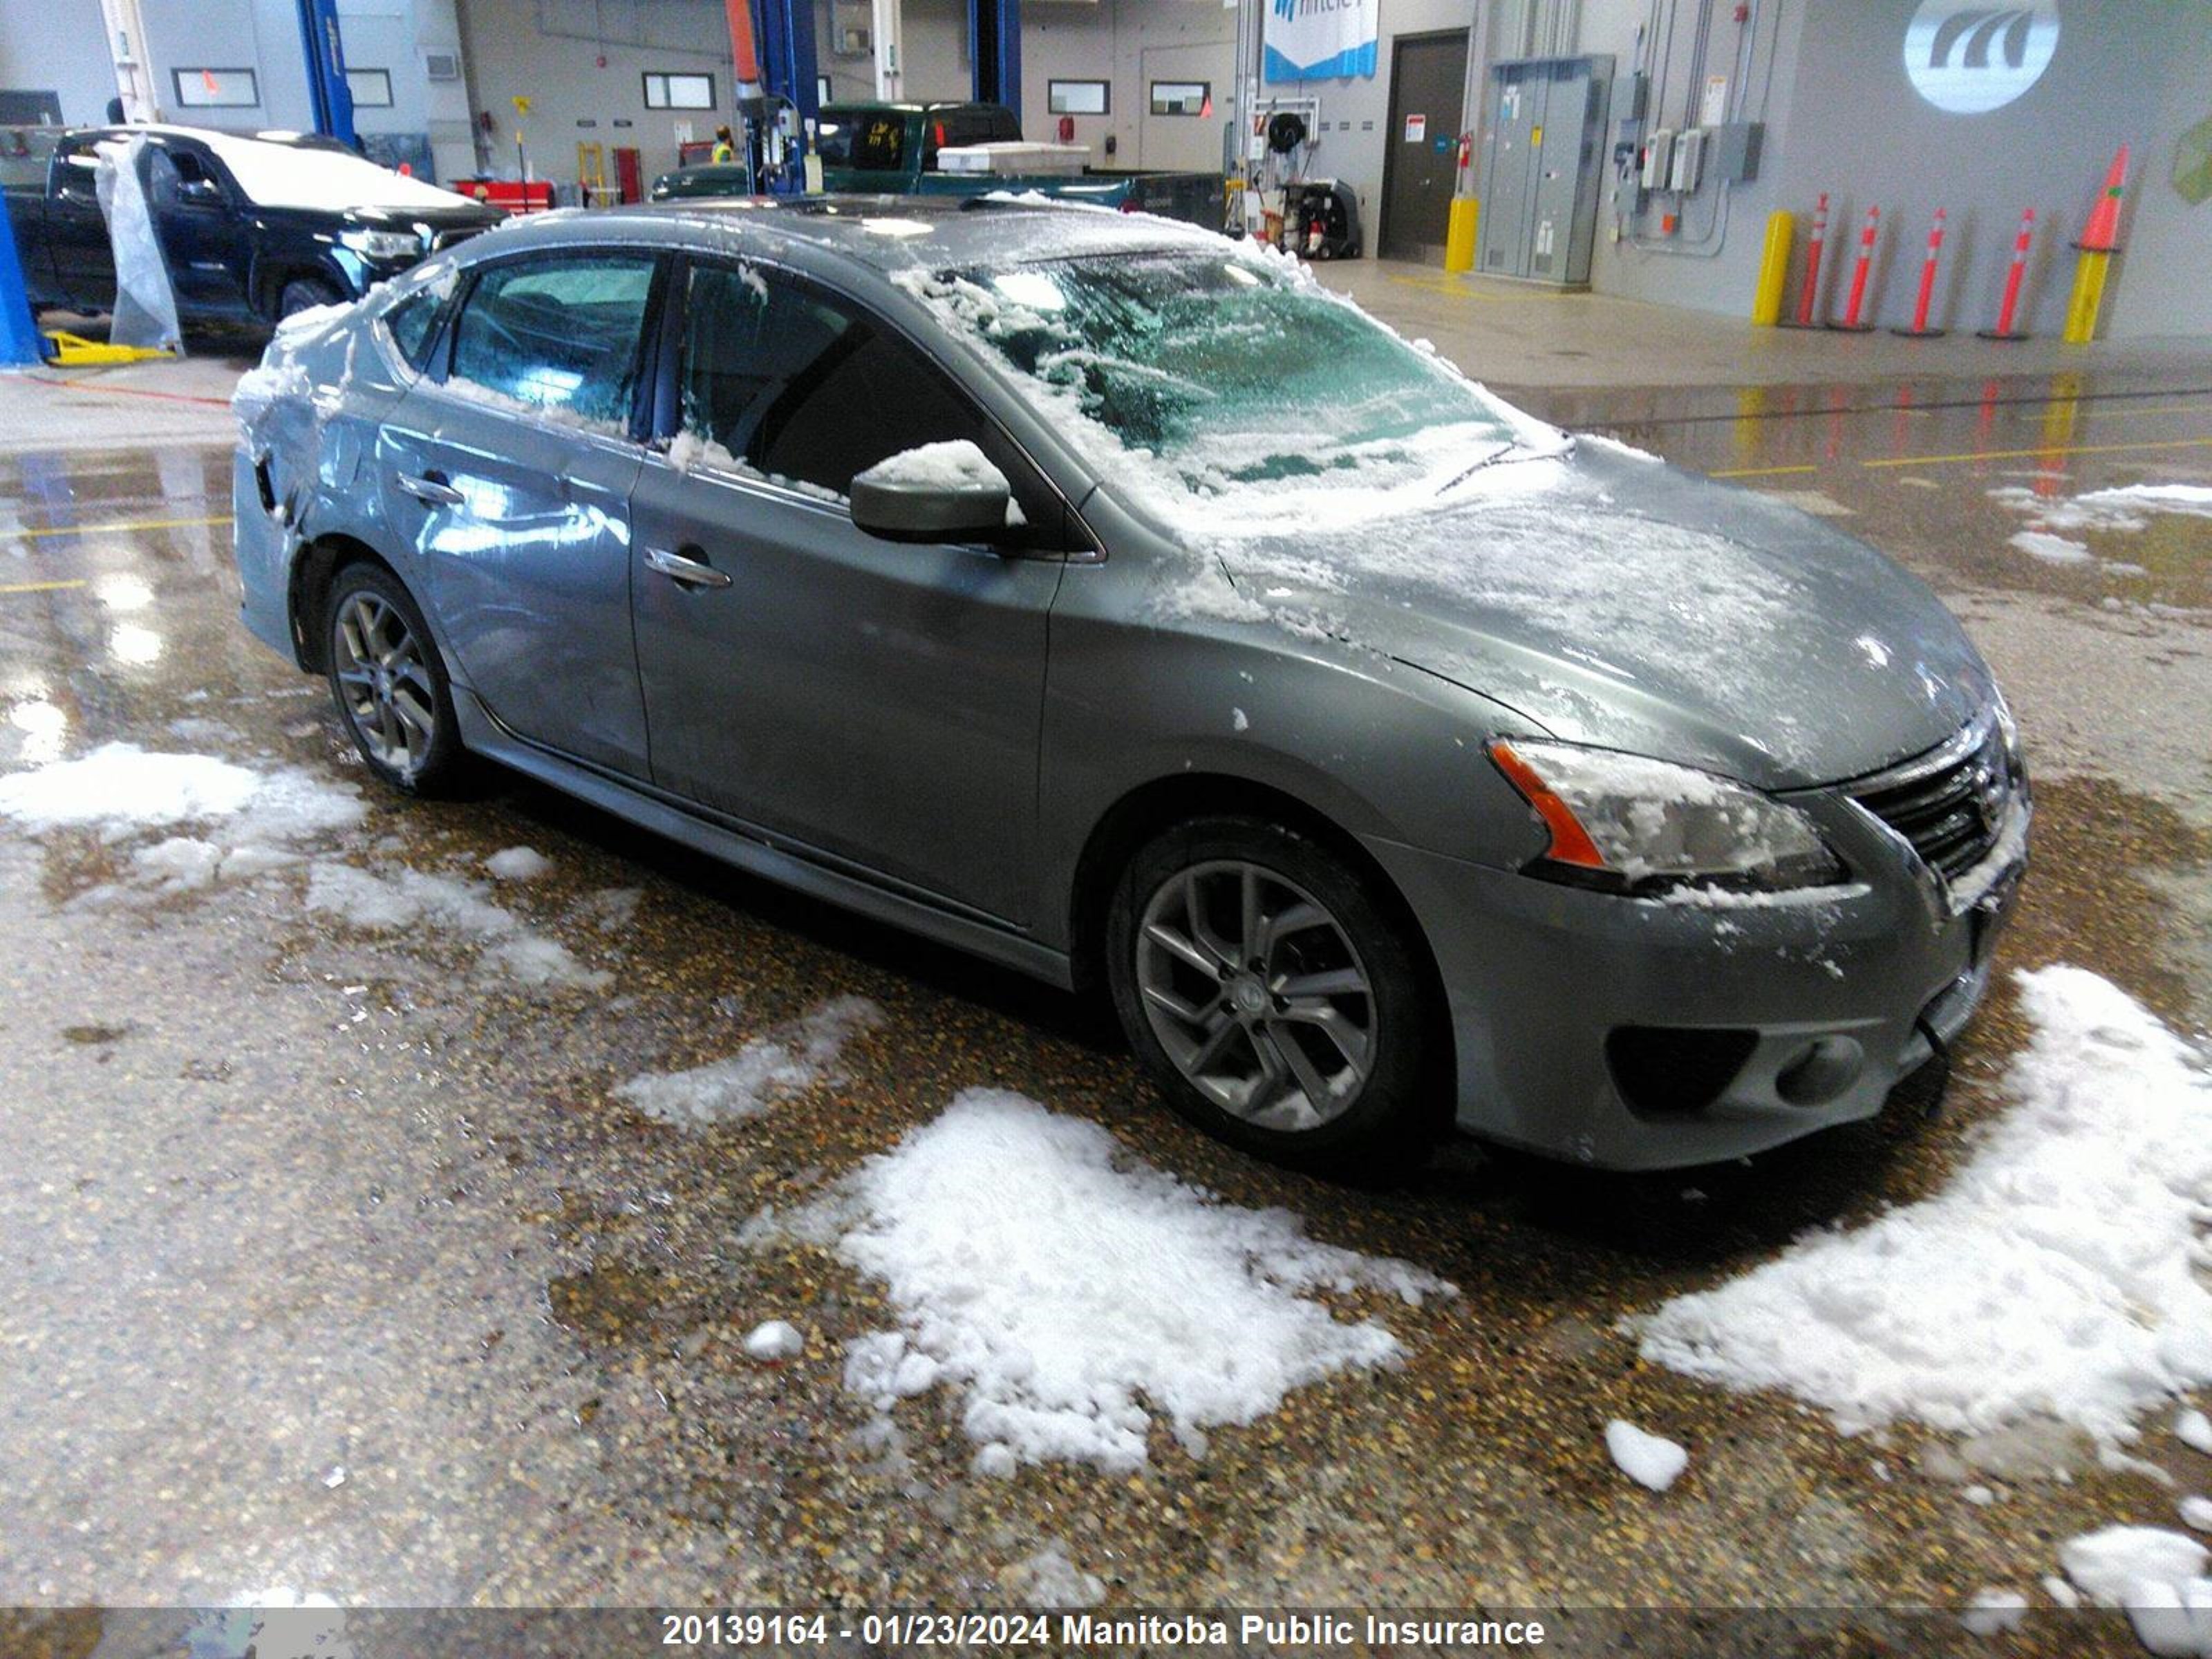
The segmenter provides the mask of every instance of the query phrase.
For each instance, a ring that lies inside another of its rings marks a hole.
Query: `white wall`
[[[2201,276],[2212,255],[2212,208],[2186,209],[2166,181],[2175,138],[2185,126],[2212,115],[2212,13],[2200,0],[2063,0],[2058,47],[2040,81],[2013,102],[1982,114],[1948,114],[1922,100],[1904,72],[1903,37],[1916,0],[1854,0],[1850,5],[1759,0],[1753,81],[1763,86],[1766,41],[1777,54],[1760,179],[1733,190],[1723,229],[1709,234],[1722,194],[1711,187],[1692,201],[1671,254],[1608,240],[1607,227],[1621,202],[1608,184],[1592,279],[1597,289],[1698,308],[1747,315],[1767,213],[1779,208],[1798,216],[1790,307],[1811,210],[1820,191],[1832,196],[1825,310],[1841,310],[1840,292],[1867,209],[1879,206],[1884,222],[1873,270],[1874,319],[1886,327],[1910,321],[1929,220],[1938,205],[1947,209],[1948,230],[1932,320],[1972,329],[1991,322],[2022,209],[2034,207],[2039,225],[2022,325],[2045,335],[2061,328],[2074,264],[2070,250],[2116,149],[2131,143],[2136,166],[2124,231],[2141,239],[2123,258],[2106,305],[2110,333],[2212,331],[2212,285]],[[1586,0],[1580,48],[1617,52],[1624,84],[1646,0]],[[1691,91],[1686,75],[1695,0],[1679,0],[1670,82],[1658,94],[1659,119],[1678,127]],[[1714,7],[1709,73],[1729,70],[1735,31],[1725,6]]]
[[[107,104],[117,90],[99,0],[8,0],[0,6],[0,87],[28,91],[52,91],[58,94],[65,124],[94,124],[105,121]]]
[[[1232,99],[1237,11],[1211,0],[1025,0],[1023,9],[1023,131],[1028,138],[1054,141],[1060,118],[1048,110],[1050,79],[1106,79],[1110,82],[1109,112],[1103,117],[1074,116],[1074,142],[1089,145],[1094,167],[1218,171]],[[1215,100],[1215,118],[1151,116],[1148,83],[1154,79],[1208,81]],[[1105,153],[1108,137],[1115,138],[1115,155]]]
[[[578,141],[597,141],[608,147],[608,180],[613,181],[613,149],[637,147],[646,180],[677,164],[677,126],[688,121],[695,137],[709,140],[717,124],[732,122],[735,104],[726,12],[716,0],[459,0],[459,19],[476,106],[497,118],[489,157],[494,170],[512,176],[514,169],[515,94],[531,97],[533,110],[521,125],[537,177],[574,181]],[[713,74],[717,108],[705,111],[647,111],[643,105],[642,76],[648,70]]]

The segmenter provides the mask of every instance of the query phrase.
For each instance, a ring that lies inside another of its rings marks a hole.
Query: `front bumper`
[[[1650,1170],[1736,1158],[1879,1112],[1894,1086],[1959,1036],[1980,1001],[2024,864],[2028,804],[2024,792],[2009,809],[2016,817],[1984,866],[1948,890],[1909,849],[1839,796],[1821,805],[1822,827],[1855,874],[1850,884],[1741,903],[1656,902],[1592,893],[1388,842],[1368,842],[1421,919],[1442,977],[1455,1041],[1459,1127],[1478,1136],[1597,1167]]]

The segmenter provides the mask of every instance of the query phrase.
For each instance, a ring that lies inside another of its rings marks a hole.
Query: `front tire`
[[[1372,878],[1315,839],[1278,824],[1228,815],[1194,820],[1159,835],[1136,853],[1118,882],[1107,921],[1107,972],[1117,1013],[1132,1045],[1172,1106],[1200,1127],[1243,1149],[1291,1166],[1366,1177],[1401,1170],[1424,1154],[1446,1120],[1441,1062],[1450,1052],[1420,946]]]
[[[284,283],[278,294],[277,313],[279,320],[315,307],[340,303],[344,296],[326,279],[311,276],[292,278]]]
[[[330,684],[341,720],[369,769],[392,787],[404,793],[430,796],[451,792],[465,770],[465,761],[447,675],[421,612],[398,579],[380,566],[363,562],[345,567],[333,583],[326,611],[325,653]]]

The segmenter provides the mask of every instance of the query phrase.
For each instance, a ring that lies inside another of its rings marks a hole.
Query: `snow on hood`
[[[470,198],[392,171],[362,158],[322,148],[267,143],[228,135],[200,134],[252,201],[264,207],[332,210],[387,209],[427,210],[478,207]]]
[[[1296,632],[1330,634],[1439,675],[1514,709],[1553,736],[1713,769],[1768,788],[1802,786],[1856,775],[1940,743],[1986,707],[1995,693],[1986,669],[1956,622],[1923,585],[1874,550],[1790,507],[1674,471],[1618,447],[1583,440],[1572,456],[1501,463],[1474,475],[1428,512],[1306,534],[1214,538],[1206,550],[1236,585],[1200,567],[1176,599],[1203,614],[1208,586],[1223,614],[1270,617]]]

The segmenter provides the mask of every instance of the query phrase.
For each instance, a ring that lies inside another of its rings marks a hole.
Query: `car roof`
[[[471,259],[527,246],[577,241],[634,240],[641,246],[718,246],[734,252],[765,252],[775,246],[820,249],[887,274],[904,270],[1002,266],[1057,258],[1182,249],[1200,252],[1222,246],[1218,234],[1151,216],[1029,197],[934,197],[841,195],[799,198],[674,198],[662,203],[526,216],[466,246]]]
[[[169,123],[133,123],[67,129],[68,137],[125,138],[139,134],[202,142],[215,140],[268,143],[287,148],[325,150],[350,155],[357,154],[339,142],[320,135],[266,128],[252,131],[197,127]]]

